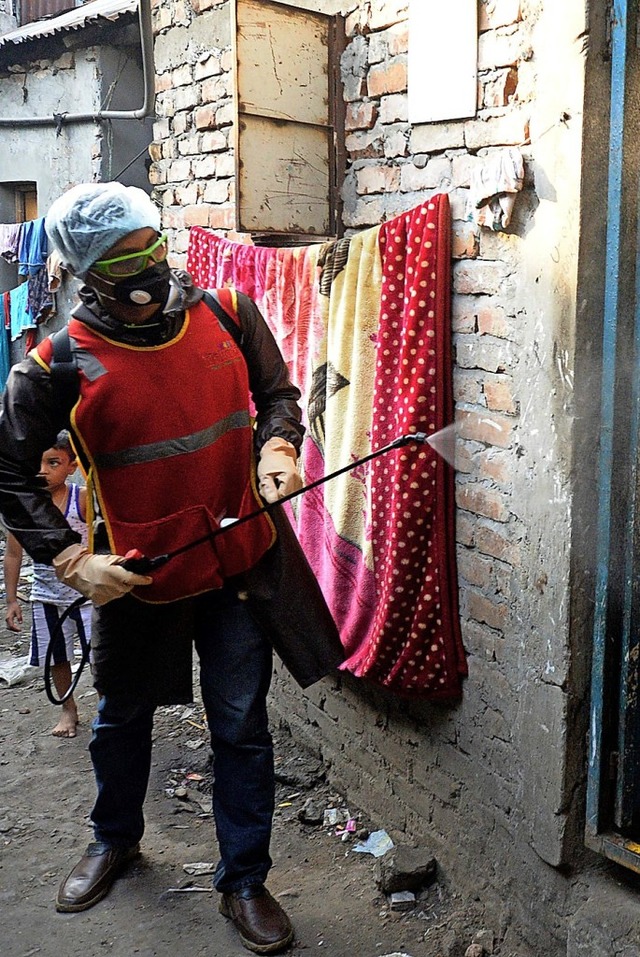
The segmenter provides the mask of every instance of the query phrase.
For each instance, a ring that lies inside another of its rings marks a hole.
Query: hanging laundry
[[[48,241],[44,226],[44,216],[38,219],[26,222],[22,224],[18,254],[19,269],[19,275],[32,275],[45,265],[48,252]]]
[[[0,391],[4,390],[10,369],[11,362],[10,357],[9,328],[5,321],[0,322]],[[5,308],[7,319],[9,318],[9,297],[7,292],[2,295],[2,309],[1,313],[3,320],[5,317]]]
[[[22,223],[13,223],[9,224],[0,224],[0,257],[11,263],[18,261],[18,255],[21,229]]]
[[[517,193],[522,189],[524,178],[524,166],[522,154],[516,146],[493,151],[489,156],[483,158],[479,165],[474,170],[470,179],[470,197],[473,217],[478,224],[496,230],[505,230],[510,222]]]
[[[11,326],[10,317],[10,295],[9,291],[2,292],[2,313],[4,320],[4,330],[9,331]]]
[[[411,431],[434,433],[453,420],[450,302],[450,209],[447,195],[441,193],[403,215],[344,240],[285,249],[240,245],[198,226],[191,229],[186,268],[204,288],[231,284],[255,298],[281,347],[293,380],[301,389],[306,432],[301,460],[306,485]],[[336,621],[348,656],[345,669],[405,696],[433,699],[458,698],[467,669],[460,631],[455,553],[453,471],[428,445],[396,449],[309,491],[286,507]]]
[[[49,278],[46,266],[44,266],[34,274],[30,276],[27,282],[28,288],[28,310],[31,318],[37,324],[45,320],[51,312],[53,305],[53,299],[49,289]]]
[[[16,341],[22,335],[25,330],[35,327],[35,323],[30,315],[28,307],[28,282],[23,282],[21,285],[9,291],[10,297],[10,337],[12,342]]]
[[[24,355],[26,356],[36,347],[37,343],[37,332],[35,328],[29,328],[26,332],[24,347]]]
[[[281,349],[290,369],[292,377],[305,396],[311,387],[311,361],[308,355],[318,336],[325,334],[325,322],[320,314],[318,302],[319,291],[317,281],[318,260],[323,244],[292,248],[261,247],[230,241],[200,227],[193,227],[190,234],[187,269],[194,277],[198,275],[203,288],[217,288],[233,285],[255,300],[273,328],[277,328],[277,335]]]
[[[47,258],[46,269],[48,280],[48,290],[53,293],[57,291],[62,283],[63,273],[63,267],[61,257],[57,250],[53,250]]]
[[[0,392],[4,390],[11,366],[10,359],[10,350],[8,333],[3,327],[0,331]]]

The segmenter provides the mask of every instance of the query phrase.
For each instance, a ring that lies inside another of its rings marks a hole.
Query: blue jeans
[[[200,684],[210,732],[213,755],[213,807],[220,857],[213,883],[220,892],[235,891],[249,884],[264,882],[272,863],[269,853],[275,790],[272,740],[268,727],[266,699],[271,677],[272,652],[269,642],[231,589],[194,598],[196,605],[195,645],[200,659]],[[150,771],[154,704],[134,696],[107,695],[100,701],[90,748],[99,793],[91,816],[96,840],[116,847],[131,847],[141,839],[144,829],[143,807]]]

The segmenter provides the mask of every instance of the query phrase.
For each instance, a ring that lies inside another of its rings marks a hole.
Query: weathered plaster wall
[[[100,137],[94,124],[64,126],[59,137],[54,126],[20,126],[0,128],[0,182],[5,200],[2,222],[13,222],[16,210],[7,207],[13,203],[11,184],[34,184],[37,190],[39,215],[44,215],[50,205],[63,191],[76,183],[100,178],[101,150]],[[51,115],[55,112],[90,112],[99,108],[100,96],[98,53],[94,48],[75,53],[68,51],[48,59],[29,60],[23,47],[16,50],[14,63],[0,73],[0,94],[3,105],[3,116],[24,117]],[[57,297],[58,311],[38,327],[38,340],[63,325],[70,311],[75,282],[69,279]],[[1,261],[0,266],[0,289],[12,289],[18,284],[17,266]],[[11,362],[17,362],[23,357],[25,348],[22,337],[11,344]]]
[[[590,27],[585,0],[479,0],[479,112],[469,120],[412,126],[407,122],[407,0],[345,1],[347,45],[342,61],[348,164],[343,190],[346,231],[373,225],[443,190],[451,197],[454,223],[453,327],[456,363],[454,388],[458,423],[457,528],[461,614],[470,672],[462,701],[453,707],[407,704],[347,676],[321,682],[303,694],[277,666],[272,702],[276,713],[326,759],[332,777],[386,829],[433,845],[444,873],[454,884],[494,903],[495,930],[509,938],[519,928],[534,927],[538,953],[564,954],[572,889],[565,870],[584,861],[581,827],[589,630],[572,622],[588,620],[588,596],[571,594],[574,529],[574,360],[580,311],[577,305],[586,42]],[[157,117],[151,177],[181,265],[191,224],[230,230],[234,221],[232,66],[226,0],[193,0],[176,7],[159,0],[156,4]],[[508,232],[492,232],[473,223],[469,203],[470,175],[475,166],[503,146],[520,146],[526,162],[526,179]],[[591,60],[594,74],[606,72],[601,21]],[[600,101],[591,127],[606,123],[606,102]],[[589,169],[590,189],[597,190],[597,171]],[[597,296],[597,282],[584,291]]]
[[[5,33],[15,29],[17,25],[17,21],[13,13],[13,4],[8,0],[0,0],[0,32]]]
[[[135,110],[143,104],[143,85],[138,53],[139,44],[115,47],[87,45],[75,37],[72,48],[47,58],[30,59],[26,44],[15,48],[15,60],[0,72],[0,88],[2,92],[3,116],[22,118],[49,116],[58,113],[91,113],[100,110]],[[63,124],[58,134],[55,125],[43,126],[18,125],[0,128],[0,182],[25,181],[37,183],[40,207],[44,211],[61,192],[78,182],[112,178],[147,145],[151,135],[151,122],[130,119],[100,124],[89,122]],[[145,167],[143,159],[127,172],[126,183],[149,187]]]
[[[63,38],[57,36],[45,43],[51,55],[34,58],[27,43],[3,52],[3,65],[0,69],[0,97],[3,117],[25,119],[62,113],[89,114],[101,110],[135,110],[142,106],[144,95],[137,27],[110,32],[113,46],[94,46],[82,31]],[[50,204],[65,190],[78,183],[118,178],[126,184],[149,188],[145,162],[148,144],[151,138],[152,120],[125,119],[102,123],[87,122],[63,124],[58,133],[54,124],[0,126],[0,222],[13,222],[14,216],[12,184],[33,184],[37,190],[39,215],[45,215]],[[56,298],[58,312],[38,328],[38,339],[65,323],[75,300],[77,282],[68,276]],[[18,282],[17,266],[0,261],[0,289],[12,289]],[[12,361],[20,359],[24,350],[22,340],[12,345]]]
[[[118,119],[102,124],[100,137],[101,169],[99,180],[108,181],[115,179],[128,185],[134,185],[149,191],[149,184],[147,168],[149,160],[147,147],[153,136],[153,117],[142,119]],[[144,82],[141,68],[140,47],[137,27],[131,29],[131,46],[118,45],[100,48],[100,101],[102,109],[118,111],[140,110],[144,102]]]
[[[13,128],[3,127],[0,131],[0,182],[32,182],[37,184],[40,205],[44,212],[56,197],[74,183],[97,177],[99,173],[100,151],[94,124],[70,124],[57,136],[55,126],[43,127],[17,126]],[[26,61],[16,55],[16,61],[0,79],[3,104],[3,116],[26,117],[41,116],[61,112],[89,112],[99,109],[100,82],[97,50],[91,48],[83,52],[67,52],[52,60]]]

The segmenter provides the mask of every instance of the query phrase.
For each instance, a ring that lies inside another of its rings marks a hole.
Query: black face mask
[[[171,284],[170,277],[171,271],[168,263],[165,261],[154,264],[135,276],[127,277],[118,281],[107,280],[106,277],[101,276],[102,281],[112,286],[112,295],[97,291],[98,298],[105,298],[114,300],[128,306],[146,306],[153,303],[163,307],[167,301]]]

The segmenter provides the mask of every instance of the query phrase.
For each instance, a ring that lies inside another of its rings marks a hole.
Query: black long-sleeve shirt
[[[55,556],[81,538],[69,526],[38,476],[42,453],[53,445],[61,429],[70,429],[70,414],[77,397],[72,395],[63,400],[52,382],[52,375],[31,357],[27,357],[13,367],[8,378],[0,414],[0,512],[6,526],[35,561],[49,564]],[[243,336],[242,350],[247,364],[251,392],[256,411],[255,447],[257,452],[271,436],[282,437],[300,449],[305,428],[301,424],[300,391],[291,383],[288,370],[275,340],[256,305],[249,297],[238,292],[238,313]],[[80,292],[82,302],[73,312],[75,318],[111,338],[124,343],[148,346],[170,341],[179,333],[185,318],[185,310],[199,301],[203,294],[186,273],[174,271],[176,303],[172,311],[139,326],[126,326],[103,310],[90,288],[84,286]]]

